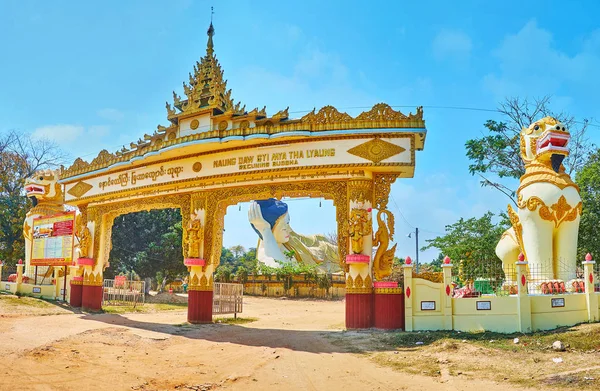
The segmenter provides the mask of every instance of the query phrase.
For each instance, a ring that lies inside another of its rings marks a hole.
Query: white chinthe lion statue
[[[522,130],[520,138],[521,157],[525,163],[525,173],[520,179],[520,185],[517,191],[517,212],[509,204],[508,212],[512,225],[502,236],[496,248],[496,254],[501,259],[507,279],[516,281],[515,264],[520,253],[524,255],[530,270],[529,281],[543,291],[546,283],[552,283],[551,291],[558,286],[564,291],[566,281],[574,280],[576,271],[576,258],[579,224],[582,207],[582,203],[578,187],[566,172],[562,162],[569,153],[568,144],[571,136],[564,124],[551,117],[545,117]],[[571,289],[569,281],[566,285],[567,290]]]

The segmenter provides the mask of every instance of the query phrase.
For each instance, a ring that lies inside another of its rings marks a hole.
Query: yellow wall
[[[518,295],[506,296],[484,296],[477,298],[451,298],[451,307],[442,308],[446,299],[445,284],[435,283],[419,278],[411,278],[411,298],[405,298],[406,305],[412,304],[412,318],[406,308],[407,329],[415,331],[422,330],[437,330],[450,329],[467,332],[484,330],[498,332],[511,333],[530,329],[529,323],[522,325],[520,319],[531,319],[531,331],[548,330],[563,326],[569,326],[588,321],[594,317],[588,314],[587,294],[543,295],[525,295],[521,297],[521,301],[526,300],[527,306],[520,305]],[[436,302],[435,310],[422,310],[420,304],[424,301]],[[477,302],[490,301],[490,310],[477,309]],[[564,307],[552,307],[552,299],[564,299]],[[596,306],[596,302],[592,300],[590,305]],[[599,298],[600,293],[591,293]],[[451,315],[451,323],[446,319]],[[526,312],[519,313],[520,309]]]
[[[588,321],[586,298],[586,294],[570,294],[567,295],[530,296],[531,304],[532,330],[549,330],[557,327],[573,325],[579,323]],[[565,306],[552,308],[551,304],[551,300],[558,298],[565,298]]]
[[[452,299],[453,305],[453,326],[454,330],[465,331],[480,331],[484,330],[498,332],[503,332],[507,333],[514,332],[518,322],[517,305],[517,300],[516,296],[508,297],[485,296],[478,298],[456,298]],[[490,301],[491,310],[477,310],[477,301]]]
[[[25,284],[21,284],[19,291],[23,294],[27,295],[31,295],[35,297],[51,298],[54,299],[55,297],[55,285],[41,285]],[[42,291],[39,293],[33,293],[33,288],[38,286]]]
[[[418,278],[413,278],[412,298],[413,310],[413,330],[444,330],[443,311],[443,304],[444,294],[443,284],[430,282],[430,281]],[[421,303],[425,301],[435,302],[435,310],[421,310]]]
[[[2,281],[0,284],[0,291],[4,291],[12,293],[16,293],[17,288],[17,284],[16,283],[6,282],[7,281]]]

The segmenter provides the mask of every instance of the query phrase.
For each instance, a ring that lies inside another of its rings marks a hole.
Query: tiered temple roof
[[[193,67],[193,73],[189,73],[189,83],[183,82],[183,89],[186,99],[182,99],[174,90],[173,95],[173,104],[166,102],[168,126],[158,125],[156,130],[151,134],[146,134],[136,142],[130,143],[129,148],[124,147],[113,154],[104,149],[89,163],[78,157],[70,168],[62,168],[61,179],[67,178],[105,168],[117,163],[126,162],[132,159],[160,149],[197,140],[215,139],[216,142],[234,136],[268,135],[291,132],[290,136],[300,134],[309,135],[313,132],[347,129],[423,128],[425,127],[422,107],[418,107],[415,114],[406,115],[393,109],[385,103],[376,104],[372,109],[354,117],[331,106],[325,106],[318,111],[314,109],[299,119],[289,119],[289,107],[269,117],[266,112],[266,107],[247,111],[245,106],[231,98],[231,89],[227,89],[227,82],[223,77],[223,71],[214,52],[213,38],[215,30],[211,22],[207,32],[208,38],[206,53]],[[199,116],[210,116],[210,124],[204,128],[198,126],[198,121],[189,128],[197,131],[184,134],[180,131],[182,122]],[[425,133],[418,133],[423,140]]]

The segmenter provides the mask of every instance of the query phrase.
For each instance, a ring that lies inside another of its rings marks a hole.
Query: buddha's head
[[[259,200],[255,201],[260,207],[262,217],[270,224],[275,240],[279,243],[285,243],[289,241],[290,237],[291,229],[289,224],[290,218],[287,204],[274,198],[272,198],[265,200]],[[253,228],[257,233],[262,240],[263,238],[259,231],[251,224]]]

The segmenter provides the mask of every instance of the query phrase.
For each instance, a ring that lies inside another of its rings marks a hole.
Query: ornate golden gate
[[[405,115],[381,103],[355,117],[328,106],[295,119],[289,117],[288,108],[268,117],[265,108],[248,110],[232,100],[213,48],[214,29],[211,23],[206,53],[194,66],[189,82],[184,84],[185,99],[173,92],[173,105],[166,103],[168,126],[160,126],[153,132],[115,153],[104,150],[89,163],[79,158],[69,167],[60,171],[60,182],[64,187],[65,203],[79,207],[81,216],[78,232],[84,246],[77,267],[83,278],[83,306],[100,308],[102,273],[107,266],[111,245],[111,232],[114,219],[121,214],[160,208],[180,208],[184,230],[183,254],[190,273],[189,322],[210,322],[212,314],[213,273],[219,262],[225,213],[228,206],[241,202],[272,197],[323,197],[334,201],[338,226],[339,259],[347,275],[347,295],[355,295],[351,306],[369,306],[367,297],[372,291],[373,278],[385,274],[386,263],[371,259],[373,245],[371,235],[354,229],[357,218],[371,220],[371,208],[386,212],[390,185],[398,178],[410,178],[414,174],[416,150],[423,150],[426,132],[422,108],[417,108],[416,113]],[[350,320],[349,327],[369,324],[367,320]]]

